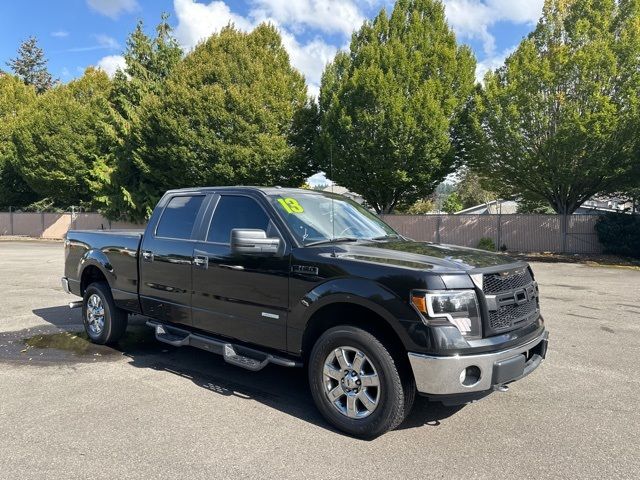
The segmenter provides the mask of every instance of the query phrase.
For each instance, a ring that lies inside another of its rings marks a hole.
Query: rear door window
[[[205,197],[202,195],[197,196],[178,196],[174,197],[169,201],[162,214],[156,230],[156,236],[159,237],[179,239],[190,239],[200,208]]]
[[[259,229],[268,231],[270,220],[264,210],[254,199],[244,196],[223,195],[216,206],[207,236],[207,242],[230,244],[231,230],[236,228],[253,229]]]

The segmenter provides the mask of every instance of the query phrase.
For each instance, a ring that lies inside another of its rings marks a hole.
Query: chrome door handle
[[[209,260],[207,256],[198,255],[193,258],[193,265],[200,268],[206,269],[208,268]]]
[[[154,256],[152,252],[150,251],[142,251],[142,257],[144,261],[151,262],[154,260]]]

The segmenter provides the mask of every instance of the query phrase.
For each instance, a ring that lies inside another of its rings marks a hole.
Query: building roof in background
[[[342,195],[360,204],[364,203],[364,198],[360,195],[356,193],[350,191],[346,188],[342,186],[336,185],[330,186],[328,186],[322,189],[321,191],[333,193],[337,194]]]
[[[478,205],[456,212],[455,215],[464,214],[476,214],[480,215],[485,214],[513,214],[517,213],[518,203],[512,200],[496,200]]]

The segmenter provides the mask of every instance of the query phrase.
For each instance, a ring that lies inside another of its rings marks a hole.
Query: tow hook
[[[504,392],[508,392],[509,388],[507,385],[496,385],[493,387],[495,391]]]

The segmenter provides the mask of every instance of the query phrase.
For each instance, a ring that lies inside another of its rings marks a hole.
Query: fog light
[[[460,376],[460,383],[465,386],[472,386],[478,383],[481,377],[481,372],[478,366],[470,366],[461,371]]]

